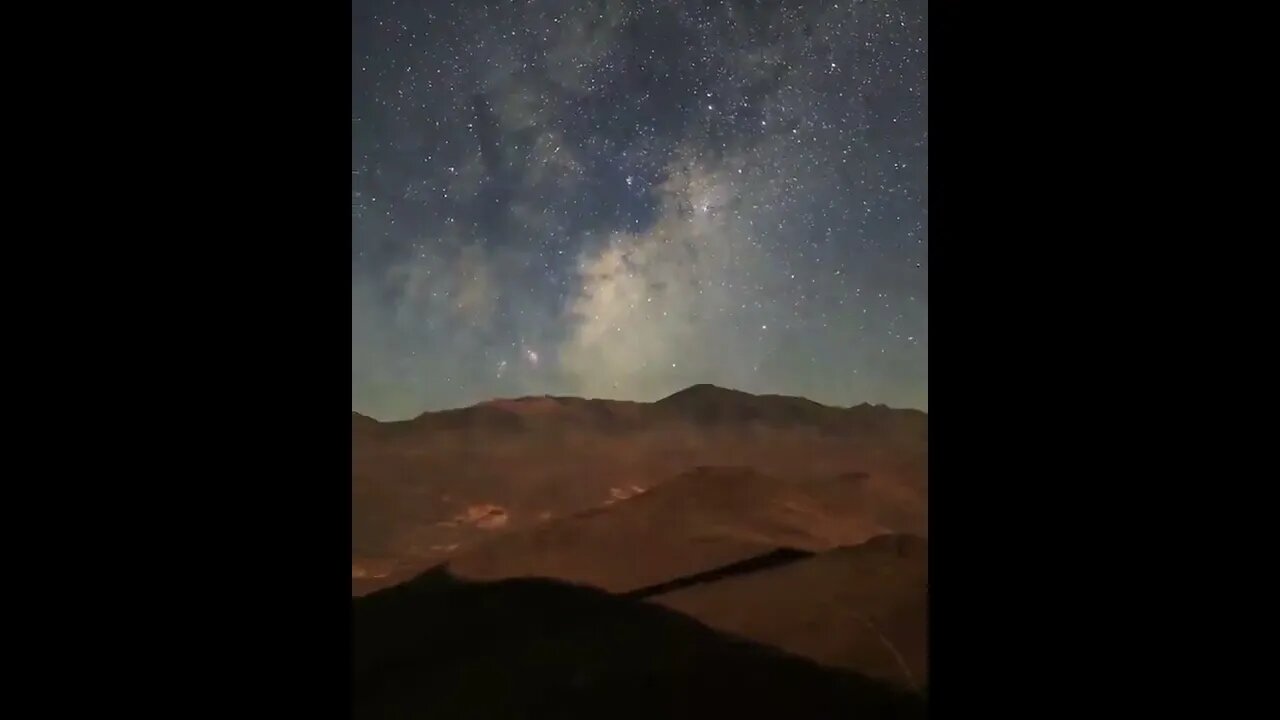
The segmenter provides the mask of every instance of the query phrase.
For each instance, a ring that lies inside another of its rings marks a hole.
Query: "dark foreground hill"
[[[456,577],[477,582],[526,577],[551,579],[645,599],[675,609],[710,626],[829,665],[885,679],[907,687],[918,687],[927,674],[927,584],[928,542],[921,536],[889,533],[875,521],[877,497],[866,494],[862,478],[836,478],[826,482],[789,482],[740,468],[699,468],[617,503],[501,535],[460,552],[444,565]]]
[[[407,583],[353,600],[353,717],[358,718],[794,718],[924,718],[924,695],[852,673],[833,669],[713,630],[685,615],[643,600],[548,580],[516,579],[487,583],[462,582],[440,567]]]

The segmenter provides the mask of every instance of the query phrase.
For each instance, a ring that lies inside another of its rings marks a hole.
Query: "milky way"
[[[879,403],[927,409],[927,3],[870,0],[829,2],[417,1],[353,1],[352,186],[352,409],[385,420],[502,397],[543,394],[650,400],[704,381],[753,392],[802,395],[827,404]]]

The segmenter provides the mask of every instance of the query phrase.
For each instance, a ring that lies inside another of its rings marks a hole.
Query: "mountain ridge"
[[[653,401],[643,401],[551,394],[496,397],[467,405],[424,411],[409,418],[384,420],[353,410],[353,421],[370,422],[380,425],[391,426],[412,423],[426,418],[478,410],[497,410],[519,414],[519,409],[534,405],[566,407],[581,404],[602,404],[620,407],[669,407],[698,402],[743,403],[775,402],[791,404],[801,403],[816,410],[821,409],[843,411],[867,410],[927,416],[928,412],[916,408],[892,406],[881,403],[863,402],[847,406],[822,403],[803,396],[768,393],[758,394],[708,383],[696,383]]]
[[[410,421],[379,422],[353,411],[352,452],[353,593],[364,593],[409,571],[439,563],[497,536],[618,503],[704,467],[737,466],[743,489],[763,486],[755,474],[791,483],[808,483],[825,497],[863,497],[874,518],[856,511],[866,529],[909,530],[922,527],[927,479],[928,413],[865,404],[844,409],[786,395],[757,395],[702,382],[650,403],[542,395],[492,400],[465,408],[425,413]],[[791,523],[800,511],[828,528],[838,519],[817,510],[794,510],[788,515],[759,508],[770,523]],[[728,501],[713,471],[699,483],[695,496]]]

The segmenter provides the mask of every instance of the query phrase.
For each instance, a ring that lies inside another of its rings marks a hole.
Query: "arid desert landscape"
[[[652,404],[542,396],[500,400],[386,424],[352,413],[352,574],[356,717],[536,717],[591,716],[682,717],[704,712],[795,717],[911,717],[923,715],[928,683],[927,618],[927,414],[879,406],[831,407],[795,397],[759,395],[697,384]]]

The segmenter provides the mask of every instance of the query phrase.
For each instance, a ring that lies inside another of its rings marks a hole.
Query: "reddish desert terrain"
[[[455,560],[459,569],[490,577],[529,562],[528,570],[545,570],[549,561],[576,568],[589,561],[546,548],[583,546],[574,533],[590,533],[603,556],[631,565],[647,579],[670,557],[685,557],[685,539],[696,544],[709,560],[735,558],[758,549],[785,546],[816,550],[857,543],[886,532],[927,534],[927,414],[868,405],[840,409],[786,396],[760,396],[699,384],[654,403],[538,397],[494,401],[462,409],[428,413],[408,421],[383,423],[352,413],[353,595],[396,583],[439,563]],[[593,512],[626,504],[629,510],[615,517],[646,540],[624,539]],[[659,492],[668,482],[686,485],[682,495]],[[602,578],[620,572],[595,563]]]
[[[652,404],[546,397],[496,401],[397,423],[381,423],[353,414],[353,594],[362,595],[403,583],[427,570],[476,587],[518,579],[553,580],[668,609],[718,632],[915,692],[927,685],[927,415],[869,405],[835,409],[798,398],[752,395],[711,386],[695,386]]]

